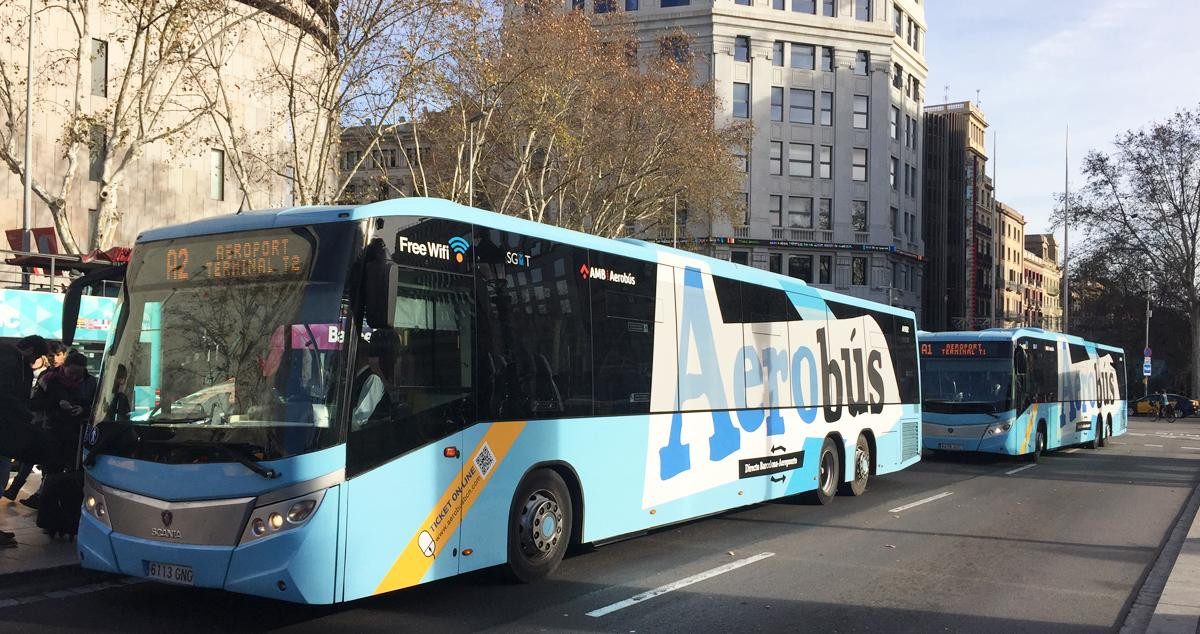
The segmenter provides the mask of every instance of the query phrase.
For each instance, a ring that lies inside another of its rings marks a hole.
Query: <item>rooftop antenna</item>
[[[977,107],[982,108],[981,94],[981,89],[976,89],[976,105]]]
[[[944,87],[944,98],[943,103],[949,103],[950,97],[950,84],[946,84]]]

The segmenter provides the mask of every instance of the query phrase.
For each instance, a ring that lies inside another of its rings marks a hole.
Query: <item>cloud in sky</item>
[[[1054,195],[1063,190],[1065,127],[1070,124],[1071,190],[1078,191],[1085,182],[1078,169],[1087,150],[1107,150],[1117,134],[1165,118],[1180,108],[1200,108],[1200,38],[1193,27],[1200,22],[1200,0],[1146,0],[926,0],[928,29],[926,57],[930,67],[926,104],[942,103],[948,89],[949,101],[975,100],[977,89],[989,124],[988,145],[996,173],[997,198],[1025,214],[1028,234],[1048,230]]]

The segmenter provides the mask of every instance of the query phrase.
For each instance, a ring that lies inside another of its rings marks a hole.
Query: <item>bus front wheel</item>
[[[869,442],[864,434],[860,434],[857,440],[853,458],[847,466],[853,469],[853,480],[840,484],[839,491],[842,495],[861,496],[866,492],[870,473],[870,469],[873,458]]]
[[[514,577],[521,582],[529,583],[545,578],[555,570],[561,561],[568,547],[573,527],[573,512],[570,495],[565,483],[559,474],[549,469],[540,469],[528,475],[519,486],[510,510],[508,545],[509,566]]]
[[[833,438],[826,437],[823,442],[818,459],[817,489],[809,494],[810,501],[816,504],[825,505],[831,504],[838,490],[841,474],[839,455]]]
[[[1044,429],[1039,424],[1035,437],[1035,445],[1033,451],[1027,455],[1027,459],[1031,462],[1035,463],[1039,462],[1040,458],[1046,447],[1046,442]]]

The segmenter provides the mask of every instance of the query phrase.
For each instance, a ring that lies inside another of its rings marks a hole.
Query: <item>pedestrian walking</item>
[[[79,434],[94,401],[97,389],[97,380],[88,372],[86,356],[76,351],[69,351],[63,366],[46,371],[38,380],[31,401],[33,409],[43,414],[51,442],[51,454],[42,466],[44,479],[49,474],[61,472],[75,463]],[[38,509],[41,499],[41,491],[20,502],[28,507]]]
[[[0,443],[5,443],[0,451],[25,459],[33,437],[28,431],[32,418],[30,407],[31,388],[33,381],[33,370],[39,363],[44,363],[49,350],[45,339],[35,334],[18,341],[16,345],[0,344]],[[0,530],[0,548],[10,548],[17,546],[14,533]]]

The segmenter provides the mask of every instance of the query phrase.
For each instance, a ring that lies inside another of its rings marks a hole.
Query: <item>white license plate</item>
[[[189,566],[156,562],[146,561],[146,575],[151,578],[171,583],[186,585],[194,585],[194,577],[192,568]]]
[[[939,443],[939,449],[948,450],[963,450],[963,445],[955,443]]]

